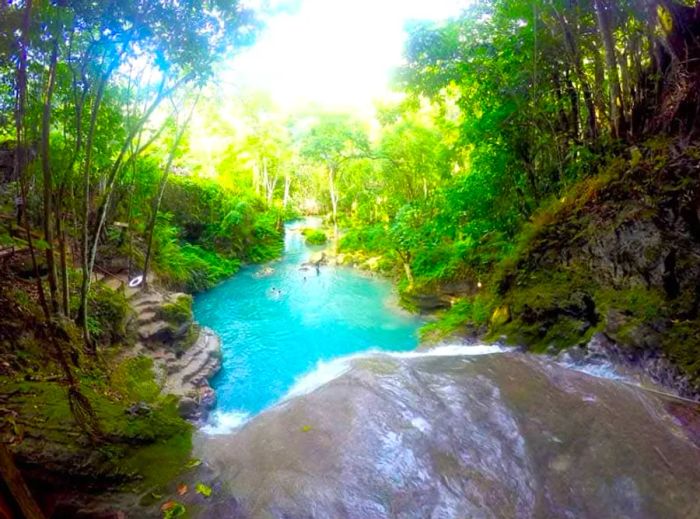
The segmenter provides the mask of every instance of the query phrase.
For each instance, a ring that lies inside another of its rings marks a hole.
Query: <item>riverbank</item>
[[[133,348],[124,353],[129,356],[146,356],[152,360],[156,377],[163,393],[174,395],[179,399],[178,408],[181,416],[196,423],[203,422],[216,401],[216,394],[209,384],[209,380],[219,371],[221,364],[221,351],[219,338],[213,331],[196,323],[192,313],[192,296],[182,293],[168,291],[162,288],[139,291],[127,299],[134,312],[134,326],[137,338]]]

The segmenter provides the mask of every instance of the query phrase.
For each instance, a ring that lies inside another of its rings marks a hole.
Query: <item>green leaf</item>
[[[305,425],[301,427],[302,432],[308,432],[312,430],[312,427],[309,425]]]
[[[178,502],[174,501],[168,501],[160,508],[163,513],[163,519],[171,519],[183,516],[186,512],[185,506]]]
[[[205,497],[210,497],[212,493],[212,488],[200,482],[195,485],[195,491]]]
[[[199,466],[202,463],[201,460],[194,458],[190,460],[185,464],[185,467],[189,469]]]
[[[42,239],[35,239],[33,243],[34,247],[39,250],[46,251],[49,247],[49,243]]]

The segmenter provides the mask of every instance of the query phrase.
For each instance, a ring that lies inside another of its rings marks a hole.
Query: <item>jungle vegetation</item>
[[[307,237],[314,244],[329,240],[335,252],[350,257],[379,256],[382,271],[396,279],[406,300],[452,282],[464,285],[442,323],[450,327],[524,324],[511,316],[521,300],[508,301],[519,267],[542,229],[592,198],[620,171],[669,158],[659,149],[691,149],[697,136],[699,103],[698,34],[700,11],[695,2],[675,0],[477,0],[459,16],[440,23],[417,22],[410,26],[404,65],[396,72],[395,89],[404,94],[400,102],[378,103],[375,121],[314,109],[285,114],[264,93],[250,92],[233,97],[216,85],[217,64],[254,40],[262,25],[242,2],[213,0],[149,1],[18,1],[0,5],[0,252],[3,262],[2,298],[12,310],[5,318],[32,323],[47,359],[41,377],[57,377],[67,389],[69,409],[96,442],[110,439],[98,417],[105,396],[97,394],[93,381],[104,373],[100,358],[118,342],[128,348],[128,338],[111,328],[123,302],[104,295],[102,281],[118,272],[144,276],[144,290],[153,282],[189,292],[204,290],[235,273],[242,263],[266,261],[281,253],[283,222],[300,214],[323,214],[327,230]],[[32,362],[17,358],[17,334],[7,325],[0,334],[0,375],[8,379],[23,378]],[[178,429],[165,403],[162,422]],[[572,323],[555,321],[545,334],[564,328]],[[568,288],[575,276],[569,272],[560,281]],[[552,301],[560,294],[548,279]]]

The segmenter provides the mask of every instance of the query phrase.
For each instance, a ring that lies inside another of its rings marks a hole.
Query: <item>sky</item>
[[[312,104],[331,110],[353,110],[366,112],[372,110],[374,100],[390,97],[390,81],[393,69],[401,64],[406,34],[404,28],[407,21],[419,19],[441,20],[460,13],[469,0],[296,0],[297,8],[271,15],[266,20],[266,28],[252,47],[245,49],[223,68],[221,75],[223,88],[266,91],[281,109],[291,111]]]

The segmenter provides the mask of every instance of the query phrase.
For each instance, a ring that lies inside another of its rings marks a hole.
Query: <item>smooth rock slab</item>
[[[476,357],[429,357],[398,358],[380,354],[354,361],[352,370],[308,395],[297,397],[261,414],[237,432],[222,436],[198,436],[195,450],[213,472],[210,477],[217,490],[213,496],[191,509],[200,517],[335,518],[681,518],[700,517],[700,452],[667,409],[679,405],[619,382],[595,378],[545,361],[511,353]]]

